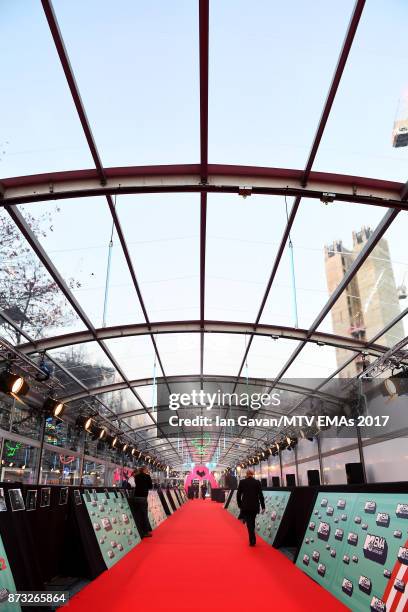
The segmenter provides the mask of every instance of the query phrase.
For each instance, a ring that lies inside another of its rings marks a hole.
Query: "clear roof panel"
[[[165,373],[168,376],[191,374],[198,374],[200,371],[200,334],[196,333],[177,333],[173,334],[158,334],[155,339],[156,343],[163,365]]]
[[[389,329],[386,333],[379,337],[376,343],[382,345],[391,347],[399,342],[404,339],[407,335],[408,324],[408,320],[407,313],[404,317]]]
[[[289,326],[296,326],[296,311],[299,328],[309,328],[329,297],[341,280],[342,276],[335,276],[331,271],[333,261],[331,257],[333,249],[341,256],[341,250],[351,249],[353,233],[368,225],[375,228],[385,213],[383,208],[365,205],[356,205],[338,202],[326,205],[318,200],[302,199],[291,233],[291,239],[293,246],[293,261],[296,291],[296,302],[293,294],[292,260],[288,243],[261,319],[261,323],[278,324]]]
[[[321,379],[326,378],[332,374],[337,368],[336,355],[336,348],[329,346],[322,346],[312,343],[308,343],[302,350],[298,357],[285,373],[285,379],[292,378],[301,378],[306,387],[310,381],[311,387],[315,387],[320,381],[316,383],[317,379]],[[346,351],[350,358],[354,353],[351,351]]]
[[[238,335],[222,333],[205,333],[204,354],[204,373],[207,375],[216,375],[220,374],[230,376],[237,376],[243,359],[246,345],[246,340],[244,335]]]
[[[114,357],[118,362],[128,379],[135,380],[147,378],[153,378],[154,370],[154,348],[150,336],[136,336],[132,337],[115,338],[106,341],[106,345],[112,353]],[[161,375],[159,369],[157,375]]]
[[[394,223],[390,227],[359,270],[355,278],[347,287],[321,325],[318,331],[333,331],[340,335],[370,340],[406,308],[407,294],[406,286],[408,281],[408,260],[405,246],[408,229],[408,212],[400,212]],[[387,346],[395,345],[395,337],[401,339],[407,335],[406,321],[402,320],[381,338],[381,343]],[[349,257],[355,258],[370,238],[370,231],[364,230],[355,236],[352,252]],[[337,262],[333,261],[335,267]]]
[[[20,208],[26,218],[32,217],[35,221],[35,234],[85,312],[95,327],[144,322],[144,318],[119,240],[113,226],[112,218],[105,197],[61,200],[57,203],[40,203]],[[111,237],[113,246],[109,248]],[[108,260],[110,256],[110,260],[108,272]]]
[[[156,388],[156,393],[157,394],[153,395],[153,385],[146,385],[134,387],[135,392],[136,392],[145,405],[145,406],[150,407],[153,405],[154,398],[159,396],[160,383]],[[152,371],[151,376],[153,376],[154,360],[153,356],[152,367]]]
[[[206,281],[206,297],[205,318],[212,320],[228,320],[253,322],[257,315],[286,221],[284,205],[282,199],[254,195],[246,199],[233,195],[208,195],[207,228]]]
[[[2,133],[0,137],[0,177],[5,177],[73,169],[80,167],[92,167],[92,161],[62,69],[55,48],[41,4],[16,2],[12,0],[3,0],[1,4],[2,17],[0,27],[0,57],[8,60],[2,62],[2,80],[7,96],[0,96],[0,114],[2,118]]]
[[[35,339],[57,335],[84,329],[84,325],[54,281],[20,232],[9,215],[1,207],[0,212],[0,256],[1,260],[0,275],[0,309],[31,337]],[[43,232],[50,232],[50,226],[47,219],[37,223],[36,219],[26,216],[27,221],[35,232],[41,226]],[[15,343],[25,342],[18,331],[11,334],[11,340]]]
[[[186,319],[199,319],[199,223],[200,217],[199,196],[195,194],[150,194],[137,196],[121,196],[117,201],[117,209],[146,307],[151,321]]]
[[[44,354],[32,353],[30,357],[38,366],[43,362],[50,368],[52,377],[56,379],[61,383],[61,387],[56,389],[56,393],[61,397],[69,396],[83,391],[83,387],[73,377],[75,374],[65,367],[64,360],[64,355],[61,362],[53,356],[53,360],[48,358],[52,356],[49,352],[44,360]],[[79,376],[75,378],[79,380]]]
[[[134,415],[126,418],[122,420],[122,423],[127,425],[131,429],[137,429],[141,428],[146,427],[150,428],[150,426],[154,425],[150,416],[146,413],[138,415]]]
[[[248,355],[248,377],[272,379],[278,374],[282,366],[287,360],[296,348],[299,342],[286,339],[282,339],[274,340],[270,337],[258,336],[254,336]]]
[[[405,41],[405,24],[408,18],[408,5],[398,0],[390,0],[385,11],[383,3],[376,1],[366,3],[350,54],[313,169],[340,173],[381,178],[405,182],[407,175],[408,148],[392,148],[392,131],[400,101],[408,94],[406,77],[408,66],[408,58]]]
[[[196,162],[199,154],[199,123],[197,118],[199,105],[198,70],[198,4],[194,2],[168,2],[164,0],[158,2],[123,0],[119,6],[107,0],[91,0],[78,6],[64,0],[55,0],[55,9],[85,107],[87,111],[103,162],[107,166],[115,166]]]
[[[97,342],[89,342],[79,345],[72,345],[59,348],[48,351],[48,354],[54,358],[71,373],[88,387],[97,387],[122,381],[122,379],[112,364]]]
[[[131,411],[144,411],[140,403],[137,399],[132,391],[128,388],[111,392],[106,392],[98,394],[97,397],[107,404],[114,413],[118,415]]]
[[[212,2],[210,10],[210,61],[209,106],[210,125],[209,138],[209,152],[212,162],[299,168],[304,167],[320,116],[354,3],[346,0],[323,3],[300,3],[293,0],[282,3],[258,0],[256,8],[245,0],[228,0],[223,2]]]
[[[155,428],[150,428],[146,429],[143,429],[137,432],[137,435],[143,440],[149,440],[149,445],[148,449],[150,446],[150,440],[155,440],[157,436],[157,429]]]

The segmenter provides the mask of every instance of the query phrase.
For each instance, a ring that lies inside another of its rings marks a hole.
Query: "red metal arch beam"
[[[245,323],[226,321],[190,320],[188,321],[179,321],[159,322],[147,324],[134,324],[100,328],[89,331],[85,330],[32,341],[19,345],[17,349],[26,354],[55,349],[75,344],[79,344],[97,340],[101,341],[114,338],[155,334],[188,333],[221,333],[244,334],[252,333],[256,335],[267,336],[277,340],[280,338],[326,345],[358,352],[367,351],[377,356],[386,352],[388,348],[382,345],[358,340],[351,337],[345,337],[317,331],[308,337],[308,330],[297,328],[263,324],[258,324],[255,329],[253,323]]]
[[[42,201],[119,194],[129,194],[173,192],[243,193],[243,186],[249,187],[252,194],[295,196],[318,199],[325,201],[343,201],[383,206],[391,208],[408,208],[408,204],[400,198],[405,184],[399,182],[325,172],[309,172],[307,187],[301,187],[304,176],[304,170],[216,164],[208,164],[207,184],[202,184],[199,164],[184,165],[138,166],[122,168],[105,168],[106,184],[101,184],[99,171],[95,170],[80,170],[50,173],[1,179],[1,185],[3,193],[0,197],[0,205],[12,205]]]

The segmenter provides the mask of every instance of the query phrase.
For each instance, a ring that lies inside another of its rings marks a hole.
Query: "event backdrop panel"
[[[356,612],[370,609],[379,611],[392,610],[404,610],[408,608],[408,534],[408,495],[395,493],[367,493],[323,492],[318,495],[298,557],[297,564],[301,569],[332,593],[347,606]]]
[[[259,535],[267,542],[272,545],[274,543],[275,537],[280,525],[288,502],[291,494],[290,491],[263,491],[265,502],[265,514],[258,514],[256,520],[256,529]]]
[[[165,498],[166,500],[171,514],[176,511],[177,507],[173,498],[171,494],[169,489],[165,489],[164,492]]]
[[[0,609],[4,612],[18,612],[22,609],[18,603],[8,603],[8,593],[12,593],[16,592],[16,588],[11,570],[2,539],[0,538]],[[6,511],[4,508],[0,511]]]
[[[228,508],[233,491],[228,489],[226,489],[225,492],[225,499],[224,508],[226,509]]]
[[[167,516],[171,515],[173,511],[163,489],[158,489],[157,492],[160,500],[162,504],[164,510]]]
[[[233,516],[238,517],[240,512],[237,502],[237,490],[232,491],[232,495],[229,503],[227,509]]]
[[[174,490],[173,489],[169,489],[168,491],[170,496],[173,501],[175,505],[175,507],[177,510],[180,506],[180,504],[176,494]]]
[[[157,491],[155,490],[149,492],[148,499],[148,509],[149,521],[153,529],[157,528],[167,517]]]
[[[101,493],[85,491],[83,495],[84,502],[89,515],[98,544],[107,568],[111,567],[137,545],[141,541],[137,529],[127,499],[121,496],[117,497],[113,492],[107,492]]]

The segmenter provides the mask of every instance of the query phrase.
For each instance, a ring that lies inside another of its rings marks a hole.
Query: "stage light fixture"
[[[77,426],[83,428],[87,433],[91,433],[92,425],[93,425],[93,421],[92,417],[86,415],[82,415],[77,418],[76,423]]]
[[[24,395],[28,393],[29,388],[28,384],[22,376],[18,375],[6,370],[0,376],[0,388],[4,393],[18,395]]]
[[[119,441],[117,436],[114,436],[111,443],[112,448],[117,448]]]
[[[98,439],[101,440],[105,440],[107,438],[108,434],[108,433],[106,429],[107,428],[101,427],[99,432]]]
[[[393,373],[392,376],[385,380],[384,381],[381,387],[381,392],[383,396],[387,396],[391,398],[395,398],[397,396],[403,395],[408,393],[408,372],[405,368],[402,371],[396,374]]]
[[[129,446],[128,443],[125,443],[123,446],[122,450],[124,453],[127,452]]]
[[[64,403],[58,400],[48,397],[45,401],[43,407],[44,412],[50,414],[54,417],[61,417],[65,409]]]

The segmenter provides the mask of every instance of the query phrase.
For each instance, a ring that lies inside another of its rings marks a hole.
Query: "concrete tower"
[[[334,334],[353,337],[365,341],[370,340],[396,316],[400,313],[398,294],[391,262],[388,244],[385,239],[381,239],[364,264],[335,304],[331,311],[333,330]],[[370,237],[373,231],[368,227],[364,227],[358,232],[353,232],[353,250],[347,250],[343,245],[342,241],[338,241],[325,248],[325,264],[328,289],[330,294],[334,291]],[[404,337],[404,329],[401,321],[379,340],[380,344],[391,346]],[[361,371],[362,363],[360,359],[352,363],[341,373],[341,377],[352,377]],[[336,349],[337,365],[341,366],[350,356],[350,352],[343,349]]]

